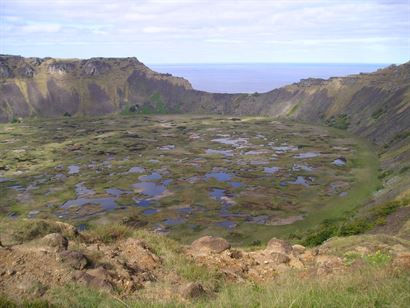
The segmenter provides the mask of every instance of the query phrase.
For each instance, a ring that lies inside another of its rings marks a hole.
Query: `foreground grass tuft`
[[[90,242],[97,242],[95,241],[102,242],[108,244],[119,240],[129,238],[132,234],[132,228],[121,224],[110,224],[106,225],[100,225],[94,226],[89,230],[83,233],[86,240]]]
[[[43,302],[26,303],[24,307],[69,307],[407,307],[410,300],[410,276],[408,272],[395,270],[390,266],[377,266],[367,265],[358,270],[349,271],[340,276],[322,277],[311,276],[302,278],[297,272],[281,276],[272,282],[258,283],[246,282],[238,284],[227,283],[213,296],[190,302],[179,302],[174,299],[162,302],[160,296],[155,300],[148,301],[139,297],[138,293],[132,298],[120,298],[114,295],[89,289],[81,286],[69,285],[51,290],[49,296],[50,304]],[[4,298],[0,298],[0,307],[18,307],[13,303]]]

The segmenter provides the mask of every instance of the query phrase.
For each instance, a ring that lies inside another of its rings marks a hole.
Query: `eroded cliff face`
[[[94,58],[86,60],[70,59],[61,60],[49,58],[26,58],[15,56],[0,56],[0,121],[9,121],[15,117],[40,116],[60,116],[66,113],[73,115],[101,115],[130,109],[134,112],[151,113],[211,113],[241,115],[264,115],[289,118],[314,123],[322,123],[349,130],[379,145],[400,141],[398,135],[409,129],[410,117],[410,62],[397,66],[391,66],[373,73],[331,78],[327,80],[319,79],[309,79],[262,94],[216,94],[193,90],[189,82],[182,78],[154,72],[135,58]]]
[[[384,144],[393,138],[398,133],[409,128],[410,118],[410,62],[399,66],[394,66],[369,74],[363,74],[325,80],[317,79],[308,79],[292,85],[266,93],[256,100],[256,105],[253,109],[259,114],[266,114],[292,118],[313,123],[323,122],[329,125],[349,130],[368,139],[377,144]]]
[[[142,105],[147,102],[154,91],[149,90],[156,88],[163,89],[174,88],[178,91],[191,89],[191,85],[187,80],[166,74],[160,74],[152,71],[135,58],[114,59],[110,58],[94,58],[86,60],[68,59],[63,60],[47,58],[26,58],[15,56],[0,56],[0,121],[8,121],[14,117],[39,116],[58,116],[67,113],[71,114],[100,115],[114,112],[120,110],[127,105]]]

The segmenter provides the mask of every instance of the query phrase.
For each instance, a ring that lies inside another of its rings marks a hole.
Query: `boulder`
[[[131,238],[128,238],[127,240],[121,243],[118,247],[118,251],[122,258],[126,259],[129,266],[137,270],[151,271],[158,267],[161,261],[159,257],[155,254],[143,240]]]
[[[222,238],[218,237],[208,236],[204,236],[194,241],[191,245],[191,250],[194,252],[199,251],[203,252],[205,251],[207,252],[220,253],[228,249],[230,249],[231,245],[230,246],[229,242]]]
[[[68,240],[63,236],[59,233],[52,233],[45,236],[41,239],[41,243],[44,245],[49,247],[56,251],[62,251],[67,249],[68,245]]]
[[[296,256],[299,255],[303,254],[306,250],[306,248],[304,246],[297,244],[293,245],[292,248],[293,252]]]
[[[62,252],[57,256],[57,260],[68,265],[74,269],[81,270],[85,268],[88,264],[88,260],[84,254],[79,251],[71,251],[67,250]]]
[[[273,262],[277,264],[289,263],[290,259],[287,255],[281,253],[273,252],[271,254]]]
[[[268,243],[266,249],[267,251],[272,252],[284,254],[289,254],[292,252],[292,248],[291,244],[287,242],[276,238],[272,238]]]
[[[304,264],[297,258],[292,258],[291,260],[290,258],[289,266],[292,268],[296,269],[301,270],[305,268]]]
[[[182,287],[181,292],[182,297],[186,298],[187,299],[197,298],[206,294],[206,292],[203,287],[200,283],[196,283],[192,282]]]

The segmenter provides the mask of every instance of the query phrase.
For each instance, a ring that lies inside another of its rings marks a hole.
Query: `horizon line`
[[[143,62],[144,64],[149,65],[192,65],[205,64],[203,65],[212,64],[218,65],[235,64],[346,64],[346,65],[350,64],[375,65],[399,65],[408,62],[408,61],[404,62]]]

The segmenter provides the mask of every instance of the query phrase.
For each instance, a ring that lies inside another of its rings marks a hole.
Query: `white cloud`
[[[279,1],[263,0],[178,0],[115,0],[1,0],[3,6],[0,12],[0,34],[4,42],[0,47],[26,44],[34,46],[44,42],[68,45],[72,42],[90,42],[80,50],[73,47],[69,55],[81,57],[83,53],[114,56],[127,52],[134,54],[126,54],[151,58],[155,57],[164,62],[184,62],[187,54],[196,56],[198,61],[203,61],[202,49],[207,50],[206,57],[212,57],[215,62],[231,59],[233,54],[245,61],[251,61],[254,54],[258,61],[295,61],[299,58],[324,58],[321,54],[326,52],[336,60],[348,58],[352,61],[365,56],[369,59],[374,55],[375,59],[385,58],[389,59],[410,57],[404,46],[409,48],[410,26],[410,7],[407,0],[400,1],[358,0],[335,1],[331,0],[283,0]],[[368,55],[368,50],[363,48],[365,44],[372,45],[375,50],[373,55]],[[51,56],[64,56],[68,49],[61,48],[61,54],[47,54]],[[132,44],[144,45],[147,49],[135,48]],[[280,46],[283,51],[271,50],[274,45]],[[310,47],[315,54],[310,55],[305,53]],[[107,45],[113,46],[112,49],[103,48]],[[14,53],[22,53],[17,48]]]
[[[212,43],[231,44],[240,44],[245,42],[241,40],[240,40],[220,39],[214,38],[216,39],[207,39],[204,41],[208,43]]]
[[[21,31],[25,32],[26,33],[30,33],[39,32],[39,33],[43,32],[48,33],[53,33],[58,32],[62,29],[61,25],[57,24],[37,23],[31,23],[33,24],[28,24],[21,27]]]

